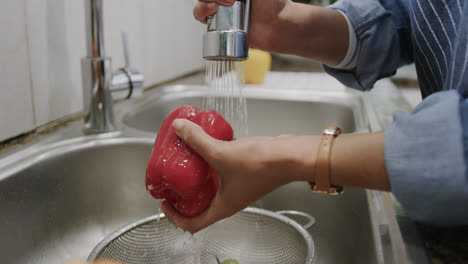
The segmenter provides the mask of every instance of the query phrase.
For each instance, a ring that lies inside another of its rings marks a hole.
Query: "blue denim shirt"
[[[384,147],[387,170],[389,175],[393,193],[405,208],[408,215],[414,220],[435,225],[461,225],[468,224],[468,178],[467,174],[468,154],[468,98],[468,66],[468,3],[464,0],[360,0],[353,2],[341,1],[329,6],[345,13],[354,27],[360,47],[357,68],[353,71],[340,70],[324,66],[325,71],[332,75],[346,85],[361,90],[370,90],[377,80],[393,75],[399,66],[415,62],[422,95],[424,99],[411,115],[398,111],[394,113],[394,122],[386,129]]]

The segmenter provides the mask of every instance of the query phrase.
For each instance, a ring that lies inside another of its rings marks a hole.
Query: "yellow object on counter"
[[[259,84],[263,83],[266,73],[271,70],[272,57],[270,53],[256,49],[249,49],[249,58],[244,62],[245,80],[246,84]]]

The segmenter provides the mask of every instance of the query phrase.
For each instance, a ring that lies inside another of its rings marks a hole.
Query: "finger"
[[[183,216],[179,213],[171,203],[167,201],[163,201],[160,205],[160,207],[167,219],[177,227],[178,227],[193,234],[210,225],[211,221],[207,222],[200,221],[198,217],[191,217],[191,218]]]
[[[199,0],[199,2],[195,7],[193,11],[194,15],[195,18],[201,22],[206,24],[206,18],[211,15],[213,15],[217,12],[218,5],[222,5],[229,6],[233,5],[236,0]]]
[[[201,22],[206,24],[206,19],[207,17],[216,13],[218,6],[218,4],[214,2],[206,3],[208,2],[199,2],[195,7],[193,11],[193,14],[196,19]]]
[[[218,216],[217,212],[220,211],[216,209],[220,206],[218,206],[217,198],[216,196],[209,208],[197,216],[191,217],[186,217],[180,214],[176,209],[171,203],[167,201],[163,201],[160,205],[161,209],[169,221],[173,223],[176,226],[193,234],[207,227],[225,217]]]
[[[173,126],[177,135],[190,147],[196,152],[202,156],[205,160],[209,161],[213,155],[210,154],[216,153],[216,147],[217,140],[208,135],[201,127],[194,123],[188,120],[184,119],[177,119],[173,121]]]

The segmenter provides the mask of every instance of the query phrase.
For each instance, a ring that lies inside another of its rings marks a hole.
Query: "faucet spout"
[[[91,134],[110,132],[115,130],[113,110],[113,103],[110,91],[112,76],[111,59],[105,56],[104,46],[103,15],[103,11],[102,0],[85,0],[85,16],[86,30],[87,56],[81,59],[83,87],[84,117],[84,133]]]
[[[83,85],[84,121],[84,132],[87,134],[93,134],[109,132],[116,130],[113,111],[113,99],[129,98],[134,94],[139,94],[135,91],[143,89],[144,76],[137,70],[130,68],[129,64],[126,35],[124,39],[124,52],[126,56],[126,66],[114,72],[112,71],[111,58],[105,56],[104,41],[103,16],[103,0],[84,0],[87,55],[81,59],[81,65]]]
[[[85,0],[85,15],[87,56],[90,57],[100,57],[105,56],[104,44],[103,23],[103,5],[102,0]]]
[[[219,6],[216,14],[208,18],[208,27],[203,38],[203,57],[208,60],[237,60],[242,61],[248,59],[248,29],[250,13],[250,0],[236,0],[232,6]]]

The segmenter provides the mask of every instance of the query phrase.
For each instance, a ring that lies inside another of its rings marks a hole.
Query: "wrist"
[[[314,172],[317,150],[320,140],[320,136],[281,136],[274,139],[269,153],[276,153],[270,161],[270,165],[273,166],[275,171],[288,182],[301,181],[314,181]]]

